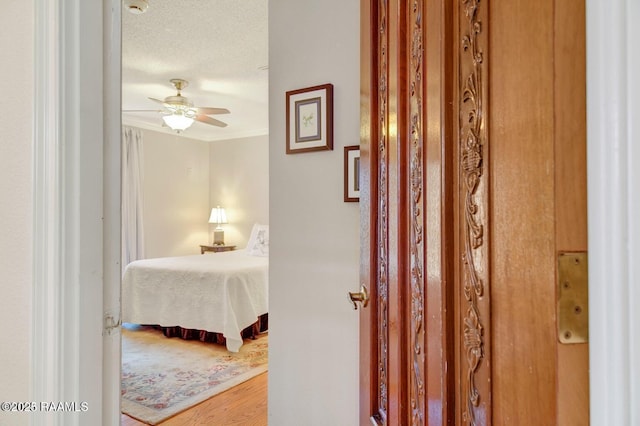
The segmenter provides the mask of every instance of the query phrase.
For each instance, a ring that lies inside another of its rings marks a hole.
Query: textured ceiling
[[[149,97],[160,99],[175,95],[175,90],[168,80],[179,77],[190,82],[182,92],[195,106],[227,108],[230,114],[212,116],[227,123],[228,127],[222,128],[196,122],[181,134],[186,137],[209,141],[268,134],[268,39],[267,0],[149,0],[149,8],[144,14],[135,15],[122,8],[122,110],[152,110],[148,112],[123,112],[123,124],[172,133],[167,127],[162,127],[161,115],[156,111],[161,105],[151,101]]]

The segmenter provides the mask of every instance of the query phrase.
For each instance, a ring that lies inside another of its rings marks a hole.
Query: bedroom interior
[[[162,331],[164,336],[200,340],[225,348],[233,355],[245,350],[242,339],[265,335],[268,297],[268,253],[245,250],[256,238],[251,236],[264,229],[255,226],[269,223],[268,120],[268,75],[266,1],[258,0],[241,3],[152,0],[124,1],[122,20],[122,93],[123,127],[126,132],[134,132],[140,140],[139,194],[129,196],[123,174],[123,199],[131,198],[130,204],[123,202],[123,217],[137,217],[130,233],[136,234],[135,224],[143,224],[131,249],[123,234],[124,253],[138,253],[123,259],[122,316],[124,323],[163,325]],[[123,398],[123,412],[151,424],[163,417],[151,409],[138,409]],[[198,108],[195,120],[177,129],[167,121],[167,116],[183,118],[194,111],[190,104]],[[192,287],[171,292],[172,280],[184,282],[189,274],[194,277]],[[248,286],[230,302],[223,303],[222,295],[234,292],[234,285]],[[167,259],[174,263],[157,276],[151,272],[161,263],[164,269]],[[173,267],[182,269],[179,278],[165,277]],[[172,109],[174,101],[188,105],[186,110]],[[123,367],[131,355],[123,343]],[[124,137],[123,152],[135,152],[128,148],[128,138]],[[130,213],[128,206],[138,204],[138,213]],[[200,291],[205,286],[214,285],[220,290]],[[223,114],[212,117],[200,115],[212,111]],[[139,338],[134,330],[122,337]],[[123,156],[123,168],[127,170],[129,158]],[[183,351],[189,349],[190,340],[184,340]],[[168,293],[158,290],[164,281]],[[199,274],[208,274],[206,281],[198,278]],[[220,216],[220,205],[224,208],[225,218]],[[131,422],[132,418],[123,416],[122,422]],[[128,5],[137,13],[126,13]],[[201,402],[202,398],[191,401],[191,405]],[[170,81],[179,92],[172,92]]]
[[[225,207],[229,222],[224,228],[226,243],[244,247],[254,223],[268,223],[268,67],[267,2],[263,0],[241,2],[215,1],[203,3],[192,0],[169,1],[165,0],[137,1],[125,0],[122,18],[122,120],[124,126],[140,129],[143,138],[144,232],[145,257],[177,256],[198,253],[199,245],[211,242],[209,234],[213,229],[207,220],[211,209],[219,205]],[[215,116],[227,125],[222,127],[196,121],[186,130],[177,132],[164,125],[165,110],[157,99],[174,100],[175,91],[169,81],[182,78],[189,82],[182,89],[183,100],[197,106],[228,110],[225,114]],[[138,13],[127,13],[128,6]]]

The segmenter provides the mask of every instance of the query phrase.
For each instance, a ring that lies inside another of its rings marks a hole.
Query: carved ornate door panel
[[[560,0],[493,2],[486,0],[362,0],[362,95],[361,190],[362,282],[370,291],[370,305],[361,311],[361,424],[417,425],[424,424],[588,424],[588,344],[559,344],[557,320],[557,259],[565,251],[586,251],[585,65],[584,1]]]
[[[362,2],[362,92],[363,142],[361,146],[362,185],[370,190],[361,194],[362,280],[370,289],[371,303],[362,312],[361,346],[371,355],[362,362],[370,369],[363,375],[361,424],[373,421],[378,424],[400,425],[450,422],[453,417],[453,370],[443,373],[452,365],[454,340],[452,312],[445,310],[453,301],[453,293],[447,290],[447,280],[452,281],[452,258],[445,253],[452,251],[453,227],[452,147],[446,143],[452,139],[452,84],[453,60],[444,54],[450,51],[452,6],[438,1],[414,2],[390,0]]]

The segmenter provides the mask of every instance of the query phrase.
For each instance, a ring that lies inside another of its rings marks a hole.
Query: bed
[[[216,253],[138,260],[126,266],[122,284],[122,321],[126,323],[156,325],[167,327],[179,326],[185,329],[194,329],[223,334],[228,351],[237,352],[243,344],[242,330],[251,326],[268,313],[268,231],[260,233],[255,225],[246,249]]]

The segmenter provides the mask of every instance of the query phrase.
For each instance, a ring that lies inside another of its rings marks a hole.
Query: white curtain
[[[132,261],[144,258],[143,198],[143,143],[142,132],[138,129],[123,126],[122,135],[122,249],[122,271]]]

